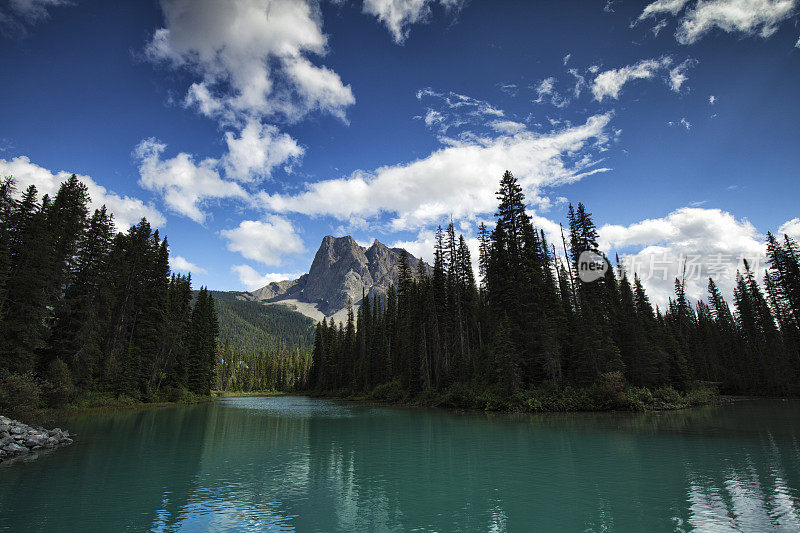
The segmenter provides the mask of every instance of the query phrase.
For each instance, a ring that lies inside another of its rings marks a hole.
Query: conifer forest
[[[464,237],[457,235],[453,225],[438,229],[432,274],[422,268],[412,271],[405,256],[401,262],[398,286],[383,299],[367,297],[355,312],[351,306],[344,325],[322,320],[317,327],[309,386],[323,394],[367,396],[392,401],[427,401],[446,406],[527,410],[641,409],[701,403],[715,390],[730,394],[779,396],[800,394],[800,246],[787,236],[768,235],[766,272],[754,272],[745,260],[737,273],[733,301],[725,301],[713,279],[708,279],[708,298],[695,304],[686,297],[683,279],[675,279],[675,292],[665,309],[654,308],[638,276],[630,277],[622,267],[608,268],[599,280],[584,283],[578,275],[580,252],[598,251],[598,231],[585,205],[570,206],[562,243],[550,243],[526,213],[523,192],[514,176],[506,171],[500,182],[494,229],[480,225],[479,281],[474,279],[472,261]]]
[[[187,394],[208,395],[213,384],[217,330],[217,319],[213,299],[204,287],[193,297],[190,276],[170,273],[168,242],[144,219],[124,232],[116,232],[113,219],[104,206],[90,213],[88,189],[73,175],[52,199],[45,194],[40,200],[34,185],[17,195],[13,178],[5,178],[0,186],[0,379],[2,383],[1,403],[60,406],[79,397],[95,394],[108,394],[133,401],[178,400]]]

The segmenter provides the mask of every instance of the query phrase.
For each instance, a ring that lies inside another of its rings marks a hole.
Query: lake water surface
[[[501,415],[377,407],[301,397],[248,397],[227,399],[202,405],[76,415],[63,421],[65,427],[79,436],[74,445],[28,462],[0,467],[0,530],[77,532],[158,531],[627,531],[800,531],[800,401],[757,400],[677,412],[638,414]]]

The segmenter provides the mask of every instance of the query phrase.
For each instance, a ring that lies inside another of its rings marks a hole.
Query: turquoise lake
[[[380,407],[318,399],[285,396],[230,398],[208,404],[78,415],[63,420],[63,427],[79,435],[75,444],[30,461],[0,466],[0,530],[77,532],[158,531],[682,531],[800,531],[800,401],[752,400],[676,412],[521,415],[488,414]]]

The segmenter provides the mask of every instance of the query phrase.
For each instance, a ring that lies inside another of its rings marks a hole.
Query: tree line
[[[207,396],[214,378],[217,321],[213,298],[204,287],[193,299],[190,276],[170,273],[168,242],[144,219],[124,232],[116,232],[113,217],[104,206],[90,213],[88,189],[74,175],[63,183],[54,197],[41,197],[32,184],[17,199],[14,180],[9,177],[0,182],[0,389],[0,402],[6,407],[40,400],[56,406],[90,393],[102,393],[138,401],[176,400],[187,392]]]
[[[457,236],[452,224],[437,230],[432,275],[424,267],[411,271],[406,253],[401,256],[398,285],[383,298],[364,298],[356,312],[351,305],[343,325],[323,320],[317,327],[309,386],[320,391],[387,393],[406,398],[455,391],[473,395],[489,390],[498,398],[525,398],[523,392],[536,389],[586,391],[591,395],[625,395],[652,399],[651,390],[669,398],[695,389],[698,384],[709,383],[728,393],[775,395],[800,394],[800,252],[795,240],[768,235],[764,290],[746,260],[737,275],[732,309],[723,298],[713,279],[709,279],[707,300],[691,304],[685,293],[685,279],[675,279],[675,294],[664,310],[652,305],[638,275],[631,278],[621,266],[610,267],[594,282],[581,281],[581,252],[598,252],[598,231],[585,205],[569,206],[567,232],[559,246],[564,253],[559,255],[526,213],[524,194],[514,175],[506,171],[500,182],[494,229],[479,225],[479,284],[474,278],[470,254],[463,236]],[[606,406],[625,402],[612,399]]]
[[[244,392],[257,392],[276,391],[287,392],[306,388],[312,359],[310,349],[281,343],[267,345],[259,350],[244,350],[227,339],[218,344],[216,356],[216,369],[214,383],[216,389],[220,390]]]

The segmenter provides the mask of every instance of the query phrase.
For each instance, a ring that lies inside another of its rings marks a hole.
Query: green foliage
[[[69,367],[64,362],[59,359],[54,359],[48,364],[43,376],[43,380],[42,387],[44,396],[49,406],[55,407],[63,405],[69,402],[74,395],[75,389]]]
[[[59,407],[69,403],[120,403],[158,400],[188,387],[190,380],[196,394],[207,395],[212,381],[217,328],[213,299],[208,295],[200,306],[191,307],[191,282],[189,276],[170,275],[168,244],[144,219],[123,233],[115,231],[113,221],[104,206],[90,215],[88,189],[73,175],[62,184],[54,198],[40,197],[32,185],[17,200],[11,177],[0,183],[0,375],[5,376],[2,394],[5,409],[40,407],[40,394],[46,406]]]
[[[38,382],[33,374],[10,374],[0,378],[0,411],[9,416],[16,417],[23,417],[38,408],[40,404],[41,393],[41,389]]]
[[[312,356],[309,349],[293,348],[282,345],[267,348],[255,353],[244,352],[227,340],[216,347],[216,372],[214,378],[214,388],[218,390],[242,392],[273,391],[292,391],[298,389],[304,389],[307,385]]]
[[[403,387],[402,383],[398,378],[389,382],[381,384],[375,387],[370,395],[371,399],[393,403],[403,403],[407,402],[409,398],[408,393]]]
[[[630,406],[631,410],[640,411],[652,410],[655,406],[655,400],[653,394],[649,389],[641,387],[630,387],[627,391],[627,399]]]

